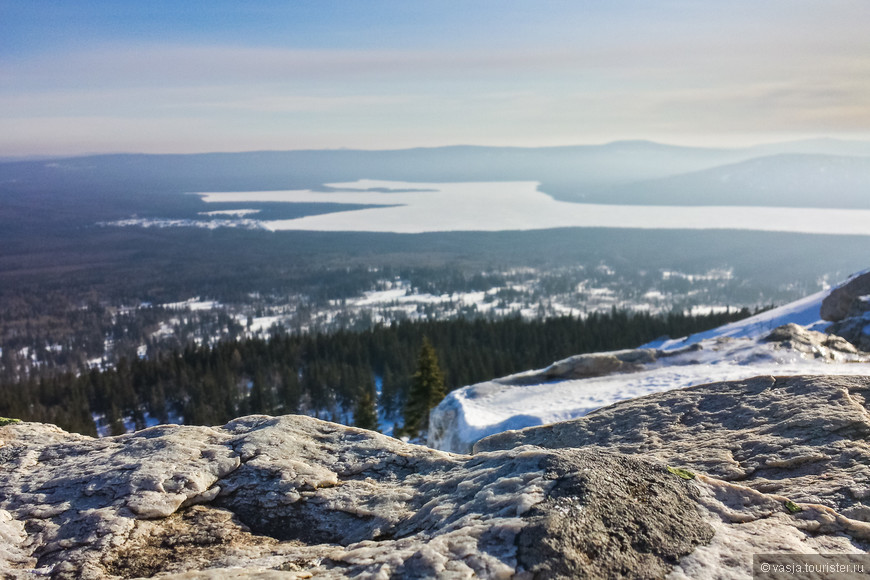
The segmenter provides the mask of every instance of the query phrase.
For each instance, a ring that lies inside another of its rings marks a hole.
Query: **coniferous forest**
[[[36,373],[23,380],[0,385],[0,416],[57,424],[67,430],[92,435],[98,433],[95,416],[107,425],[110,435],[157,422],[180,422],[196,425],[219,425],[241,415],[260,413],[274,415],[300,413],[347,424],[373,427],[372,402],[376,399],[381,416],[401,418],[408,400],[422,345],[431,344],[443,374],[446,390],[546,365],[575,354],[635,347],[663,335],[678,337],[705,330],[750,315],[746,308],[725,313],[698,315],[678,313],[655,315],[614,310],[607,313],[593,313],[581,319],[571,317],[531,320],[519,318],[402,322],[358,332],[342,331],[320,334],[285,334],[266,339],[222,342],[213,347],[192,346],[146,359],[121,360],[113,369],[58,373]]]

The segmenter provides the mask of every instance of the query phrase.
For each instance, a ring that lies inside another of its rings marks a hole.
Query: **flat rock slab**
[[[840,445],[842,459],[834,458],[837,443],[820,435],[818,441],[806,442],[800,456],[824,455],[843,483],[820,486],[814,493],[828,505],[791,504],[787,496],[734,482],[736,473],[703,468],[702,457],[678,463],[699,470],[697,475],[668,468],[665,462],[684,453],[665,454],[670,439],[678,450],[691,447],[676,430],[650,420],[621,446],[548,449],[501,440],[507,448],[470,455],[448,454],[369,432],[299,416],[250,416],[219,427],[159,426],[124,436],[96,439],[70,434],[50,425],[23,423],[0,427],[0,569],[8,578],[129,578],[157,576],[167,578],[472,578],[598,578],[731,577],[749,574],[752,551],[854,552],[866,549],[870,525],[840,513],[851,485],[857,494],[863,457],[847,445]],[[850,408],[864,393],[857,384],[828,391],[824,422],[845,442],[858,419],[842,420],[826,407]],[[773,388],[751,383],[732,393],[733,398]],[[770,423],[768,437],[788,438],[791,427]],[[736,429],[739,421],[709,408],[715,419]],[[643,437],[654,437],[657,443],[638,448]],[[700,405],[701,398],[687,396],[686,406]],[[784,448],[769,457],[788,457]]]
[[[851,514],[855,518],[870,522],[870,510],[864,503],[870,501],[870,412],[870,377],[856,376],[763,377],[697,386],[659,393],[615,404],[575,420],[494,435],[477,442],[475,451],[509,449],[519,445],[533,445],[548,448],[596,448],[652,458],[765,492],[787,495],[795,501],[821,504]]]

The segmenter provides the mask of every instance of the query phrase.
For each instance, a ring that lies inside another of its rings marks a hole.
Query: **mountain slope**
[[[577,356],[557,362],[545,369],[532,371],[461,388],[450,393],[431,413],[428,443],[435,448],[457,452],[468,452],[476,440],[496,433],[573,419],[618,401],[677,388],[762,375],[870,375],[870,354],[861,352],[844,339],[813,330],[827,327],[831,322],[820,320],[823,301],[833,291],[826,291],[784,306],[714,330],[678,340],[664,340],[633,350]],[[870,274],[864,272],[851,280],[868,278]],[[855,316],[863,322],[863,313]]]
[[[862,209],[870,208],[870,158],[806,154],[784,154],[753,159],[680,175],[638,182],[613,188],[606,195],[609,203],[649,205],[717,205]]]

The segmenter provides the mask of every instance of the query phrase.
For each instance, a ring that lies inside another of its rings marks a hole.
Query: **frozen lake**
[[[366,204],[379,206],[285,220],[261,221],[262,226],[272,231],[287,230],[421,233],[427,232],[532,230],[571,227],[671,229],[727,229],[849,235],[870,235],[870,210],[766,207],[716,206],[647,206],[584,204],[559,201],[538,190],[538,182],[498,182],[420,183],[367,180],[330,184],[331,192],[305,190],[198,193],[205,202],[242,204],[260,202]]]

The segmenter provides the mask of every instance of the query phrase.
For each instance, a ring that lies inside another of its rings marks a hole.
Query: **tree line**
[[[193,345],[145,359],[121,359],[113,369],[82,369],[78,373],[36,372],[22,381],[0,383],[0,416],[52,423],[70,431],[96,435],[95,416],[107,425],[109,434],[122,434],[128,427],[143,428],[147,423],[178,421],[194,425],[217,425],[247,414],[306,414],[337,422],[373,427],[371,409],[376,402],[381,417],[402,418],[408,408],[413,409],[412,421],[419,421],[422,413],[412,394],[415,374],[419,375],[426,341],[437,359],[446,393],[458,387],[546,365],[575,354],[634,347],[663,335],[684,336],[751,315],[745,310],[698,315],[675,312],[664,315],[613,310],[584,316],[531,320],[519,318],[401,322],[361,331],[340,331],[318,334],[283,334],[264,339],[226,341],[211,347]]]

